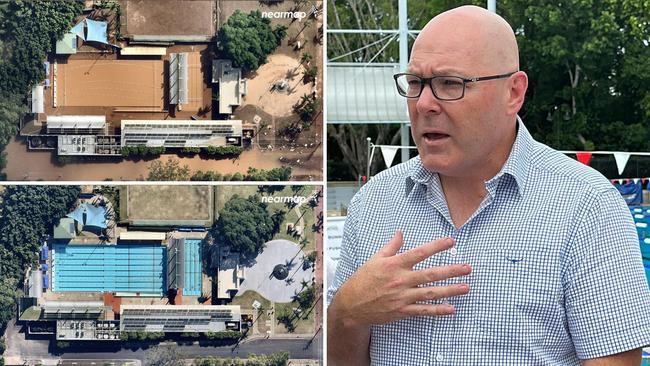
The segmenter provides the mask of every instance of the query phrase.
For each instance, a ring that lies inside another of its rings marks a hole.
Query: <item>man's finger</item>
[[[466,295],[471,290],[468,284],[456,284],[455,285],[443,286],[433,286],[409,289],[404,292],[404,301],[408,304],[413,304],[417,302],[435,300],[457,296]]]
[[[395,256],[403,244],[403,234],[401,230],[397,230],[393,238],[383,247],[377,252],[378,256],[387,257]]]
[[[444,266],[428,268],[412,272],[406,281],[407,286],[417,286],[423,284],[440,281],[443,281],[451,278],[463,276],[470,274],[472,270],[470,264],[456,264],[454,265]]]
[[[437,316],[450,315],[454,314],[455,310],[454,306],[449,304],[412,304],[404,307],[399,310],[400,314],[405,317],[412,316]]]
[[[433,255],[439,252],[446,250],[450,248],[455,244],[452,238],[447,237],[445,238],[441,238],[412,249],[400,254],[398,256],[402,261],[403,264],[411,268],[416,264],[423,261]]]

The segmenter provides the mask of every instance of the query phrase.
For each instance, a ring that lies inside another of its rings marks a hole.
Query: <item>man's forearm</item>
[[[370,328],[357,325],[344,314],[338,309],[336,295],[328,309],[327,332],[327,353],[328,365],[337,366],[357,365],[362,366],[370,364],[369,350],[370,334]]]

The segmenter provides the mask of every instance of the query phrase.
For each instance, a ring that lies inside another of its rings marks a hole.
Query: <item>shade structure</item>
[[[101,206],[94,206],[85,202],[72,212],[66,216],[69,217],[81,223],[85,226],[90,226],[97,227],[102,229],[107,227],[106,216],[106,208]]]
[[[107,32],[107,21],[97,21],[89,19],[85,19],[87,27],[86,41],[91,41],[103,43],[108,45]]]

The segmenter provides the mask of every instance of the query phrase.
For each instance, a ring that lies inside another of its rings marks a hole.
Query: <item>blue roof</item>
[[[81,21],[72,28],[69,33],[72,33],[76,35],[84,40],[86,39],[84,33],[84,29],[86,22],[85,24],[85,19]]]
[[[93,41],[108,44],[107,33],[107,21],[97,21],[89,19],[85,19],[87,27],[87,32],[86,41]]]
[[[107,208],[100,206],[96,207],[88,203],[83,203],[76,209],[72,212],[66,216],[69,217],[81,223],[85,226],[92,226],[102,228],[107,228],[106,216]]]

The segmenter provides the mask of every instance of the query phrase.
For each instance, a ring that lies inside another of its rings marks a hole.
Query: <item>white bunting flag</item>
[[[398,151],[399,147],[391,146],[382,146],[381,149],[382,154],[384,158],[384,160],[388,168],[392,167],[391,166],[397,151]]]
[[[618,174],[621,175],[623,171],[624,170],[630,156],[630,154],[629,153],[621,152],[617,152],[613,153],[617,166],[618,170]]]

